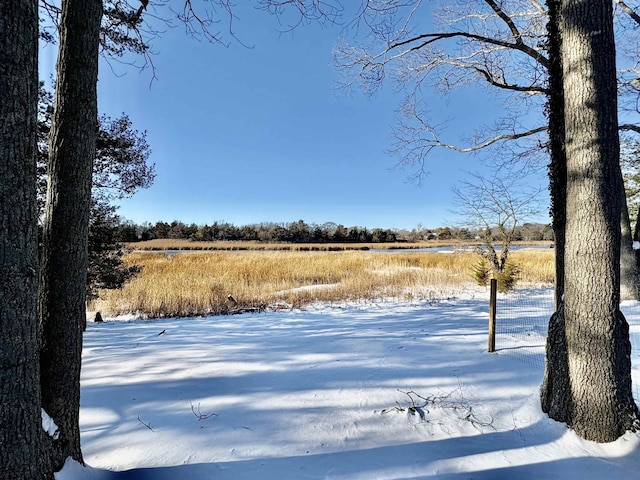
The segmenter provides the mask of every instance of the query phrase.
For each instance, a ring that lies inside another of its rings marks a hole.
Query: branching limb
[[[409,39],[392,43],[387,49],[372,57],[376,59],[384,58],[386,62],[397,59],[411,52],[422,49],[429,45],[442,40],[461,38],[472,40],[477,42],[501,47],[505,49],[517,50],[524,53],[543,65],[548,67],[548,59],[542,54],[531,47],[516,43],[463,31],[456,31],[452,32],[429,33],[416,36]],[[389,56],[390,51],[399,50],[401,47],[409,47],[392,56]]]
[[[420,4],[424,7],[420,13],[431,12],[432,7],[418,0],[406,3],[390,1],[375,2],[389,18],[370,25],[373,44],[362,46],[341,45],[334,52],[334,63],[346,79],[341,86],[349,88],[359,82],[367,94],[375,93],[388,74],[392,73],[399,89],[407,95],[400,109],[401,117],[391,133],[393,144],[388,152],[397,157],[399,166],[412,166],[416,171],[409,178],[419,183],[426,174],[426,159],[436,148],[465,153],[479,152],[495,144],[512,142],[546,133],[547,126],[531,127],[514,122],[511,128],[505,124],[489,133],[485,131],[467,146],[445,140],[440,127],[425,117],[419,109],[423,103],[422,92],[437,89],[446,95],[454,91],[456,87],[482,83],[503,91],[505,102],[512,99],[525,104],[538,101],[530,98],[547,94],[546,70],[549,63],[542,44],[546,33],[545,8],[536,0],[513,2],[486,0],[474,5],[464,2],[453,5],[441,2],[442,15],[431,15],[438,23],[431,27],[422,26],[418,23]],[[429,28],[433,31],[415,33],[418,28]],[[524,142],[513,149],[516,157]],[[366,9],[374,3],[366,2]],[[539,148],[545,141],[538,141]]]
[[[637,13],[622,0],[614,0],[616,4],[620,6],[623,11],[632,19],[637,23],[640,25],[640,14]]]
[[[339,45],[334,52],[334,62],[337,68],[343,72],[345,79],[342,86],[351,87],[357,81],[362,82],[367,92],[374,92],[385,78],[385,69],[397,63],[397,78],[406,78],[405,71],[411,74],[420,73],[423,78],[429,74],[442,75],[441,81],[448,89],[452,85],[448,78],[463,69],[473,73],[494,86],[516,92],[544,93],[544,72],[549,64],[539,41],[544,34],[541,21],[535,17],[545,18],[537,9],[518,17],[522,21],[526,34],[516,26],[515,16],[510,16],[495,2],[486,0],[493,13],[488,15],[472,12],[460,18],[446,19],[444,31],[437,31],[415,34],[415,30],[420,27],[408,24],[422,2],[414,1],[403,23],[392,18],[401,13],[395,2],[376,2],[387,7],[396,6],[392,12],[384,12],[392,19],[370,27],[372,40],[383,45],[376,51],[373,45],[361,46]],[[507,25],[511,25],[509,32],[500,31],[496,26],[495,19],[508,19]],[[508,64],[510,75],[518,81],[506,81],[502,73]],[[518,52],[523,53],[518,59],[513,54]],[[371,8],[368,1],[366,9]],[[401,27],[395,27],[399,22]]]
[[[282,20],[285,14],[289,12],[288,18],[294,19],[292,22],[288,22],[285,31],[291,31],[303,24],[310,22],[316,22],[322,24],[340,24],[344,10],[340,2],[329,2],[325,0],[258,0],[259,7],[271,14],[275,15]],[[295,15],[290,13],[295,11]]]
[[[402,407],[400,403],[396,402],[397,406],[390,409],[384,409],[379,412],[382,414],[393,412],[406,412],[411,416],[419,415],[420,423],[430,423],[434,420],[427,418],[427,415],[433,415],[437,409],[454,411],[459,418],[472,424],[472,426],[480,431],[484,428],[488,427],[493,428],[493,419],[489,414],[488,419],[482,419],[474,412],[472,407],[464,397],[463,393],[462,386],[458,384],[458,387],[447,394],[430,396],[424,397],[412,390],[406,391],[399,390],[397,391],[408,396],[410,404],[408,407]]]
[[[507,140],[515,140],[530,136],[547,131],[548,127],[544,125],[543,127],[539,127],[526,131],[509,134],[502,134],[470,147],[463,148],[441,142],[435,136],[434,139],[438,146],[452,150],[461,153],[468,153],[477,151],[499,142]]]
[[[137,418],[138,422],[144,426],[148,429],[153,432],[154,431],[149,421],[149,423],[144,422],[140,417],[140,415],[138,415]]]
[[[624,131],[632,131],[640,134],[640,126],[632,124],[623,124],[619,125],[619,130]]]
[[[200,403],[198,403],[197,407],[194,407],[193,403],[191,403],[191,407],[192,413],[197,417],[198,421],[202,421],[218,415],[216,413],[204,414],[201,411],[200,407]]]
[[[532,94],[547,94],[549,89],[536,85],[522,86],[514,84],[509,84],[503,77],[499,80],[493,76],[493,74],[488,70],[475,66],[470,67],[473,69],[486,79],[489,84],[500,89]]]
[[[403,117],[391,131],[391,135],[394,145],[389,152],[400,157],[400,165],[410,165],[418,168],[417,179],[424,173],[424,167],[426,159],[433,149],[440,148],[461,153],[477,152],[500,142],[517,140],[547,132],[547,125],[526,130],[500,134],[490,138],[479,140],[470,146],[464,147],[443,141],[437,132],[437,128],[428,123],[423,112],[419,111],[414,101],[408,101],[403,105],[401,112]]]

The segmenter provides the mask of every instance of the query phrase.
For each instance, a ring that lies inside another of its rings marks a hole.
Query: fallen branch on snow
[[[203,414],[200,409],[200,403],[198,403],[197,410],[197,412],[192,402],[191,404],[191,409],[193,413],[199,421],[202,421],[215,416],[218,416],[217,413]]]
[[[400,402],[396,402],[396,407],[381,410],[380,413],[385,414],[391,412],[406,412],[410,416],[418,416],[421,423],[428,423],[433,420],[427,418],[427,415],[431,413],[431,410],[440,409],[452,410],[458,414],[459,418],[472,424],[477,430],[482,431],[482,427],[489,427],[493,428],[493,419],[490,415],[484,420],[477,416],[472,407],[464,398],[462,391],[462,386],[458,384],[458,387],[447,394],[424,397],[412,390],[407,391],[397,390],[409,397],[410,404],[406,407],[401,406]],[[454,393],[459,393],[458,398],[454,398]]]
[[[145,423],[140,417],[140,415],[138,415],[137,418],[138,422],[145,426],[147,428],[151,431],[153,432],[154,431],[152,427],[151,426],[150,421],[149,423]]]

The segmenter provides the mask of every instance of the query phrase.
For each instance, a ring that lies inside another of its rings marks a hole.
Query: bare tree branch
[[[521,132],[510,134],[503,134],[489,139],[479,144],[477,144],[471,147],[463,148],[458,148],[452,145],[440,145],[442,146],[456,151],[460,153],[468,153],[480,150],[498,142],[508,140],[515,140],[535,135],[535,134],[545,132],[548,130],[547,125]]]
[[[534,85],[526,86],[521,86],[507,83],[504,77],[500,80],[495,79],[492,74],[487,70],[474,66],[470,67],[472,68],[482,75],[490,85],[497,87],[504,90],[509,90],[526,93],[533,94],[546,94],[549,90],[546,88]]]
[[[521,42],[509,42],[502,40],[475,34],[468,32],[460,31],[456,32],[430,33],[416,36],[406,40],[397,42],[389,45],[387,49],[372,58],[384,58],[388,60],[393,60],[405,55],[410,52],[419,50],[433,43],[441,40],[457,38],[464,38],[487,44],[520,51],[529,56],[545,67],[548,67],[548,59],[541,53]],[[409,45],[409,48],[393,56],[387,58],[388,53],[400,47],[405,47]]]
[[[506,94],[502,98],[524,103],[529,110],[529,98],[546,94],[546,69],[549,63],[543,47],[546,30],[545,9],[537,0],[484,0],[480,2],[454,3],[440,2],[441,15],[432,13],[426,3],[419,0],[403,3],[404,19],[398,20],[403,14],[398,2],[390,1],[366,2],[367,8],[372,3],[379,7],[387,7],[384,13],[391,18],[371,25],[370,36],[366,38],[375,42],[364,46],[341,45],[334,52],[334,62],[345,78],[344,87],[353,87],[357,81],[367,93],[374,93],[390,72],[406,96],[400,111],[402,116],[391,133],[394,144],[389,153],[399,156],[399,166],[413,166],[416,170],[410,179],[420,181],[425,172],[425,160],[435,149],[442,148],[462,153],[477,152],[503,141],[520,139],[546,132],[546,127],[523,125],[474,138],[471,146],[463,147],[440,139],[440,127],[426,118],[415,106],[423,100],[421,92],[438,90],[447,95],[456,87],[479,82],[499,89]],[[440,24],[430,27],[424,25],[424,18],[434,18]],[[417,33],[418,28],[433,30]]]
[[[481,141],[476,141],[472,146],[464,147],[441,141],[434,127],[427,123],[422,112],[418,110],[416,104],[412,102],[406,102],[402,110],[403,116],[413,122],[402,121],[392,130],[392,135],[396,142],[396,152],[403,149],[409,149],[414,160],[436,147],[442,148],[462,153],[476,152],[499,142],[520,139],[548,131],[548,126],[546,125],[522,131],[501,134]]]
[[[637,13],[622,0],[614,0],[615,3],[621,7],[624,12],[628,14],[630,18],[640,25],[640,14]]]
[[[510,16],[506,14],[502,7],[492,0],[485,0],[486,3],[495,11],[499,18],[503,20],[508,26],[515,40],[514,45],[518,46],[515,49],[520,51],[530,56],[543,66],[548,67],[548,59],[537,50],[534,48],[530,47],[524,43],[523,38],[519,30]]]
[[[305,23],[312,22],[335,24],[340,23],[344,10],[339,1],[331,2],[324,0],[259,0],[258,4],[260,8],[271,14],[275,15],[283,21],[285,14],[289,13],[289,18],[295,11],[294,21],[288,23],[284,30],[290,31]]]

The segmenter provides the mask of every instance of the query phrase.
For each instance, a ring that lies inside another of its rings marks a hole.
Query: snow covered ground
[[[601,445],[583,440],[540,413],[538,393],[543,368],[518,359],[517,348],[528,347],[526,338],[539,345],[539,337],[520,336],[522,344],[487,354],[487,291],[475,289],[454,298],[415,303],[389,302],[315,306],[308,309],[233,316],[142,321],[115,320],[89,325],[85,337],[81,413],[82,445],[88,468],[69,461],[56,479],[118,480],[373,479],[515,480],[520,479],[640,479],[640,435],[629,433],[614,443]],[[640,368],[640,359],[636,351],[634,358],[635,374]]]

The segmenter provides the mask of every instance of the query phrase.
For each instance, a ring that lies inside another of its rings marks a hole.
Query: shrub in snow
[[[491,278],[495,278],[497,281],[498,291],[502,293],[508,292],[514,288],[520,272],[518,267],[512,261],[507,261],[503,266],[502,270],[498,271],[483,257],[479,257],[477,262],[472,267],[472,277],[478,285],[487,286]]]

